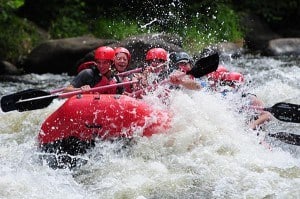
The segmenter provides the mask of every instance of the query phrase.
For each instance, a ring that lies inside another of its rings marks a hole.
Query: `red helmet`
[[[147,61],[155,59],[160,59],[166,61],[167,61],[167,51],[162,48],[153,48],[149,50],[146,55],[146,61]]]
[[[220,80],[224,74],[229,72],[227,68],[226,69],[223,65],[219,65],[216,71],[213,72],[208,74],[208,77],[211,78],[216,81]]]
[[[115,50],[115,55],[119,53],[125,53],[128,59],[129,62],[131,58],[131,54],[130,53],[126,48],[122,47],[117,47]]]
[[[94,57],[97,60],[111,60],[113,61],[115,54],[115,50],[114,52],[113,48],[106,46],[102,46],[100,47],[95,50]]]
[[[230,81],[239,83],[243,83],[244,81],[244,77],[241,73],[235,72],[231,72],[229,73],[225,73],[222,78],[221,80],[224,81]]]
[[[229,72],[229,70],[225,67],[223,65],[219,65],[216,71],[220,73]]]

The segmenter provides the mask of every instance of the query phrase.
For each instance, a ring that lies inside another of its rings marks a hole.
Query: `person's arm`
[[[271,113],[270,113],[266,111],[261,111],[257,119],[252,121],[249,125],[251,129],[255,130],[257,127],[269,121],[271,118],[272,117]],[[253,95],[251,98],[251,103],[252,101],[251,105],[255,107],[264,107],[264,103],[255,96]]]
[[[92,82],[96,80],[94,80],[94,75],[92,70],[90,69],[85,69],[80,72],[64,90],[63,92],[69,92],[81,89],[84,90],[89,90],[92,86],[94,83]]]
[[[192,90],[197,90],[201,89],[201,85],[193,79],[189,78],[186,74],[186,76],[182,78],[181,83],[182,86],[187,89]]]
[[[176,71],[170,75],[170,80],[169,78],[170,83],[177,85],[182,85],[184,88],[192,90],[197,90],[201,89],[201,85],[196,81],[189,76],[182,72]]]
[[[250,126],[250,128],[254,130],[259,126],[267,122],[271,119],[271,114],[268,112],[264,111],[259,115],[258,119],[255,120],[251,122],[249,126]]]
[[[76,90],[79,88],[76,88],[72,85],[71,84],[69,85],[68,86],[64,88],[63,92],[71,92]]]

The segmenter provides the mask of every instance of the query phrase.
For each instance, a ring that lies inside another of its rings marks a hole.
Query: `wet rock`
[[[75,37],[77,38],[72,38],[53,40],[49,40],[41,44],[31,51],[27,58],[23,60],[22,64],[19,66],[23,67],[26,73],[38,73],[36,74],[51,73],[57,74],[64,73],[74,73],[76,70],[75,66],[76,62],[86,54],[99,46],[112,44],[116,42],[113,40],[107,40],[99,39],[92,37]]]
[[[132,54],[132,67],[140,66],[144,61],[146,52],[151,48],[156,47],[160,47],[164,48],[168,51],[182,51],[181,45],[182,46],[181,40],[178,36],[160,33],[162,34],[146,34],[130,37],[121,41],[99,39],[91,37],[82,37],[52,40],[46,41],[34,49],[23,62],[21,65],[24,69],[26,73],[36,73],[40,74],[47,73],[52,73],[56,74],[65,73],[72,75],[76,74],[77,67],[81,59],[85,59],[85,57],[90,55],[93,50],[100,46],[107,45],[113,47],[122,46],[127,48]]]
[[[7,61],[1,61],[0,64],[0,74],[3,75],[19,75],[23,73],[23,71],[15,66],[15,65]]]
[[[275,56],[282,55],[300,55],[300,38],[279,38],[281,39],[277,39],[271,40],[269,41],[268,50],[268,54],[271,55]]]
[[[132,66],[134,67],[139,66],[143,64],[145,59],[145,56],[148,50],[155,47],[160,47],[170,52],[177,51],[182,51],[182,41],[179,36],[161,33],[157,34],[144,34],[127,38],[117,43],[112,45],[112,47],[118,46],[122,46],[125,47],[131,52],[132,56]]]
[[[230,61],[233,58],[237,58],[241,56],[245,51],[244,46],[243,48],[244,43],[243,41],[239,41],[237,42],[222,42],[212,46],[210,46],[204,49],[197,57],[207,56],[207,51],[209,55],[210,53],[211,55],[211,51],[214,52],[218,52],[220,56],[221,60],[225,61],[226,60]]]
[[[281,36],[271,30],[267,24],[267,23],[262,20],[262,19],[255,15],[250,13],[250,14],[245,15],[242,19],[242,24],[244,25],[245,29],[245,42],[246,48],[252,52],[260,52],[264,53],[266,52],[268,47],[268,43],[270,40],[280,38]]]

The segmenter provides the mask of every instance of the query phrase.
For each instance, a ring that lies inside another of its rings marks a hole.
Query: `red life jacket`
[[[133,88],[132,85],[125,85],[124,87],[123,85],[124,91],[124,92],[131,93],[133,92]],[[130,78],[126,77],[124,77],[123,79],[122,77],[122,82],[127,82],[131,81]]]
[[[110,81],[107,77],[103,76],[102,77],[101,81],[97,83],[94,87],[97,87],[109,85],[113,85],[117,83],[117,81],[113,79],[110,79]],[[100,91],[100,94],[123,94],[119,92],[121,91],[118,91],[118,86],[113,87],[109,88],[108,88],[104,90]]]
[[[129,82],[130,80],[131,79],[127,77],[121,78],[116,75],[114,79],[113,77],[110,81],[109,79],[103,76],[102,77],[101,81],[97,83],[94,87],[104,86],[107,85],[111,85],[122,82]],[[133,91],[132,85],[124,85],[126,86],[118,87],[117,86],[109,89],[104,90],[106,91],[101,91],[102,94],[122,94],[124,91],[128,93],[132,93]],[[80,65],[77,70],[78,73],[83,70],[86,69],[90,68],[94,70],[94,73],[97,69],[97,63],[93,61],[88,61],[90,62],[86,62]]]
[[[90,62],[86,62],[80,65],[77,70],[78,73],[83,70],[87,69],[91,69],[95,72],[93,73],[99,73],[99,71],[97,67],[97,63],[93,61],[88,61]],[[116,84],[117,82],[112,79],[110,81],[106,76],[102,76],[100,81],[93,86],[94,87],[99,87],[109,85]],[[116,87],[110,88],[108,88],[104,90],[99,91],[96,93],[105,94],[117,94],[117,85]]]
[[[77,70],[78,73],[83,70],[86,69],[94,67],[98,66],[97,65],[97,63],[93,61],[88,61],[90,62],[86,62],[80,65]]]

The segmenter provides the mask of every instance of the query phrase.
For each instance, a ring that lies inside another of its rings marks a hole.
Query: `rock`
[[[236,58],[241,56],[244,51],[243,44],[245,43],[242,41],[238,41],[236,42],[222,42],[215,45],[209,46],[202,51],[198,56],[197,54],[197,58],[204,56],[204,57],[212,53],[211,51],[219,53],[221,60],[229,60],[229,62],[232,58]]]
[[[119,41],[108,46],[110,46],[114,48],[120,46],[127,48],[130,51],[131,55],[131,64],[130,62],[131,67],[130,69],[138,67],[144,64],[145,58],[145,56],[147,52],[150,48],[159,47],[163,48],[170,52],[177,51],[182,51],[181,45],[182,46],[181,40],[177,35],[173,35],[161,33],[159,34],[144,34],[127,38],[121,41]],[[81,64],[86,61],[92,61],[93,59],[92,54],[93,56],[92,52],[89,52],[81,59],[76,63],[76,68]]]
[[[160,47],[170,52],[177,51],[182,51],[182,42],[179,36],[175,35],[160,33],[158,34],[144,34],[127,38],[117,43],[112,45],[112,47],[118,46],[122,46],[125,47],[131,52],[132,56],[132,60],[131,65],[134,67],[139,66],[143,64],[145,60],[145,56],[148,50],[155,47]]]
[[[25,59],[20,66],[24,69],[26,73],[35,73],[39,74],[48,73],[52,73],[56,74],[65,73],[74,74],[76,70],[75,65],[77,61],[81,58],[87,53],[102,45],[107,45],[117,42],[113,40],[107,40],[99,39],[92,37],[75,37],[77,38],[72,38],[53,40],[49,40],[41,44],[32,50],[32,52]]]
[[[300,55],[300,38],[279,38],[281,39],[277,39],[271,40],[269,41],[268,50],[268,54],[271,55],[277,56],[280,55]]]
[[[48,73],[52,73],[56,74],[67,73],[70,75],[75,75],[78,65],[83,61],[87,61],[93,59],[91,55],[93,50],[100,46],[107,45],[113,47],[121,46],[127,48],[131,53],[132,57],[130,69],[143,65],[145,60],[145,55],[150,48],[159,47],[163,48],[170,52],[185,51],[182,48],[182,41],[180,37],[176,35],[161,33],[157,34],[144,34],[130,37],[121,41],[99,39],[91,37],[82,37],[54,40],[50,40],[41,44],[32,51],[24,61],[22,65],[26,73],[35,73],[39,74]],[[213,47],[211,47],[223,54],[230,53],[228,54],[238,55],[241,51],[241,44],[233,43],[221,43]],[[195,57],[197,56],[193,55],[191,56]]]
[[[248,14],[243,17],[241,22],[244,26],[246,31],[245,36],[245,44],[247,48],[251,51],[259,51],[263,53],[267,50],[269,40],[280,38],[281,36],[272,31],[266,23],[257,16],[253,14]]]
[[[23,71],[11,63],[7,61],[1,61],[0,64],[0,74],[3,75],[19,75],[23,73]]]

